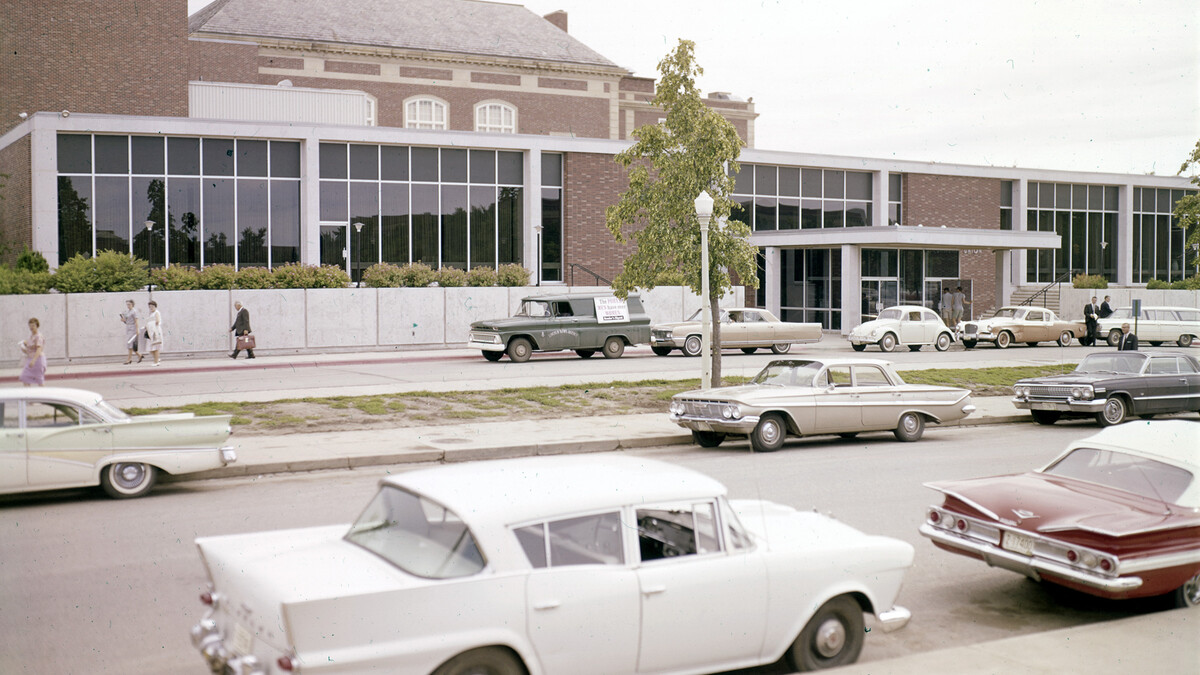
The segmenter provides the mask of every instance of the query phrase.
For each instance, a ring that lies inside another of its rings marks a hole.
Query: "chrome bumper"
[[[1039,559],[1002,549],[994,545],[960,536],[946,530],[935,528],[926,523],[919,528],[920,534],[945,546],[978,555],[990,566],[1010,570],[1040,581],[1042,573],[1066,579],[1085,586],[1110,593],[1119,593],[1133,590],[1142,586],[1143,580],[1138,576],[1105,577],[1046,560]]]
[[[718,419],[703,417],[670,415],[670,420],[681,427],[695,431],[703,431],[744,435],[749,435],[758,424],[760,417],[756,415],[743,417],[737,420],[727,419]]]
[[[269,669],[253,655],[235,655],[225,645],[218,627],[213,619],[206,617],[193,627],[190,632],[193,645],[198,649],[213,673],[241,675],[267,675]]]
[[[1014,398],[1012,402],[1015,407],[1019,409],[1083,413],[1092,414],[1102,411],[1107,401],[1103,398],[1099,398],[1088,401],[1075,400],[1057,401],[1035,400]]]
[[[237,455],[235,449],[231,446],[227,446],[220,449],[220,454],[222,465],[227,465],[237,461]]]
[[[678,341],[672,337],[666,338],[661,338],[651,335],[650,340],[650,345],[653,347],[661,347],[682,348],[682,341]]]
[[[498,351],[502,352],[506,350],[506,345],[501,338],[499,334],[485,333],[469,333],[468,347],[478,349],[485,351]]]

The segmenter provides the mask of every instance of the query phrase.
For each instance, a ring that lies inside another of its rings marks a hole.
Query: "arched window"
[[[517,112],[515,107],[503,102],[490,101],[477,104],[475,110],[475,128],[476,132],[497,133],[517,133]]]
[[[405,104],[405,128],[444,130],[448,128],[447,121],[447,106],[445,102],[434,98],[424,97],[407,100]]]

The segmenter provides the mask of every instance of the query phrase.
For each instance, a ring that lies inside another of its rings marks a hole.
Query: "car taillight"
[[[277,659],[277,665],[280,670],[287,672],[294,672],[296,664],[292,657],[288,656],[282,656]]]
[[[961,518],[956,521],[956,528],[960,531],[967,531],[967,521]]]
[[[1105,571],[1111,571],[1112,567],[1111,561],[1107,559],[1101,559],[1100,564],[1101,569]]]
[[[1077,562],[1078,558],[1078,554],[1073,550],[1067,550],[1066,557],[1069,562],[1073,563]]]
[[[214,603],[213,593],[209,592],[202,592],[199,597],[202,603],[208,606],[212,606]]]
[[[932,510],[929,513],[928,518],[931,523],[937,524],[941,520],[941,516],[939,512]]]

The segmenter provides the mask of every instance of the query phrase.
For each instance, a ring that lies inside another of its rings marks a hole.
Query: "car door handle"
[[[662,593],[666,591],[666,585],[660,585],[658,586],[653,586],[645,587],[641,590],[643,595],[648,596]]]
[[[534,603],[533,608],[536,610],[546,610],[558,608],[561,604],[561,601],[555,599],[553,600],[548,600]]]

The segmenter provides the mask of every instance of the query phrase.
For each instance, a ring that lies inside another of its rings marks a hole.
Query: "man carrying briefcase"
[[[247,352],[247,358],[251,359],[255,358],[253,350],[256,345],[255,337],[251,332],[249,313],[240,301],[235,301],[234,306],[238,311],[233,325],[230,330],[235,334],[235,347],[230,357],[236,359],[239,353],[244,348]]]

